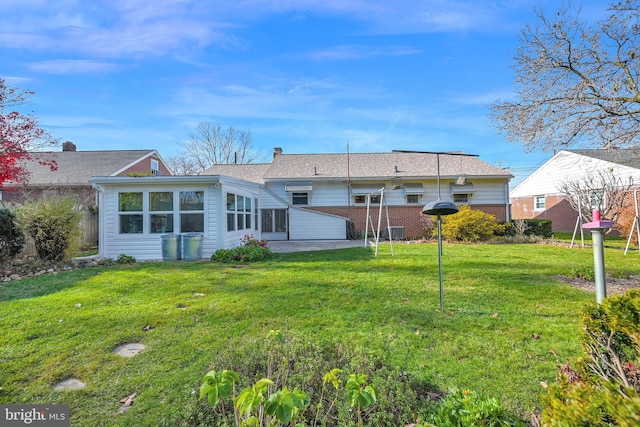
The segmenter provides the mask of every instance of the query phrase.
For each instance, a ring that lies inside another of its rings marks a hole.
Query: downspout
[[[104,187],[96,183],[92,183],[92,187],[97,191],[98,199],[98,258],[104,258],[105,249],[104,246],[106,241],[105,236],[105,224],[103,223],[105,213],[104,204],[105,206],[104,195]]]
[[[506,221],[504,222],[510,222],[511,220],[510,208],[509,187],[509,180],[507,180],[504,185],[505,193],[505,215]]]

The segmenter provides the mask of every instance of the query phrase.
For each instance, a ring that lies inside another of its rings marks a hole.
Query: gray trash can
[[[187,233],[183,235],[184,255],[184,260],[190,261],[191,260],[198,260],[202,259],[203,234],[197,233]]]
[[[162,255],[163,261],[173,261],[181,259],[182,247],[182,236],[178,234],[165,234],[161,236]]]

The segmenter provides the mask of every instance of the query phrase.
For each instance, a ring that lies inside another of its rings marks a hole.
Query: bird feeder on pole
[[[606,295],[605,267],[604,266],[604,235],[605,231],[611,228],[614,222],[607,220],[602,220],[600,210],[594,209],[592,217],[592,222],[584,224],[582,227],[591,231],[594,259],[594,273],[596,289],[596,298],[597,304],[601,304]]]

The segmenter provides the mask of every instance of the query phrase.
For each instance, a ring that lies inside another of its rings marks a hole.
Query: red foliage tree
[[[10,111],[26,101],[34,92],[14,88],[7,85],[4,79],[0,77],[0,190],[7,183],[27,182],[29,175],[25,162],[33,160],[50,167],[53,172],[58,168],[56,162],[39,155],[36,150],[57,145],[57,141],[47,132],[38,126],[38,118],[32,114],[24,114],[18,111]]]

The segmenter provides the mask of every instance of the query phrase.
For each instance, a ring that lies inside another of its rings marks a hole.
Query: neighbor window
[[[604,190],[599,189],[597,190],[591,190],[588,195],[591,209],[597,209],[604,210],[606,207],[606,194]]]
[[[540,211],[541,210],[545,210],[546,208],[546,199],[544,195],[539,195],[534,197],[534,210]]]
[[[415,194],[407,194],[406,197],[406,203],[409,204],[420,204],[421,202],[421,195]]]
[[[305,192],[293,192],[292,194],[291,192],[292,204],[295,205],[308,205],[309,203],[309,193]]]
[[[251,209],[252,202],[252,198],[232,193],[227,193],[227,231],[231,231],[251,229],[252,207]]]
[[[366,195],[355,195],[353,196],[354,202],[354,204],[366,204],[368,196]],[[380,195],[371,195],[370,198],[370,204],[380,204],[381,199]]]
[[[119,229],[121,234],[139,234],[143,233],[143,192],[124,192],[118,194],[119,220]]]
[[[159,168],[159,164],[158,160],[154,159],[151,159],[150,163],[151,165],[151,174],[155,176],[157,176],[161,175]]]
[[[470,195],[465,193],[461,193],[463,194],[453,194],[453,202],[457,204],[468,204],[470,199]]]

